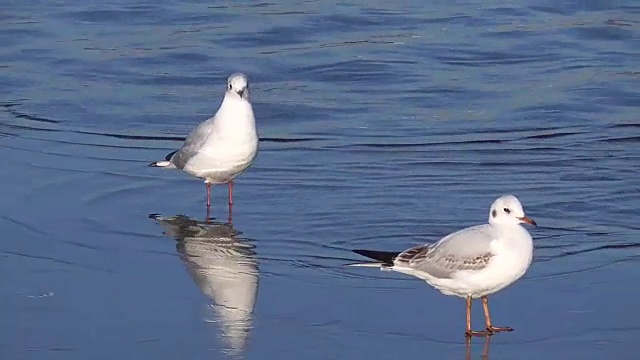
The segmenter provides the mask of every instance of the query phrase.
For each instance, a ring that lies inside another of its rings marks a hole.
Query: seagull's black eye
[[[232,84],[228,84],[229,91],[230,90],[232,89]]]
[[[508,208],[504,208],[503,210],[506,214],[510,214],[510,209]]]

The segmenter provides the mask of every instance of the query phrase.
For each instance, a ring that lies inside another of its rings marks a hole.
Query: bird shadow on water
[[[197,220],[181,215],[167,217],[157,214],[150,214],[149,217],[165,228],[164,235],[177,240],[176,249],[187,270],[200,290],[211,302],[208,306],[208,313],[205,318],[205,322],[217,324],[224,349],[224,353],[233,357],[239,356],[244,352],[253,321],[253,312],[258,291],[259,275],[258,264],[254,245],[240,237],[241,233],[228,223],[213,222],[208,218],[203,221]]]

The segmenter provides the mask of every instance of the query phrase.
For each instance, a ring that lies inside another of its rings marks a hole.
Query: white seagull
[[[519,200],[514,195],[506,195],[495,200],[491,206],[488,224],[479,225],[463,229],[447,236],[435,243],[417,246],[401,252],[391,252],[364,250],[353,250],[354,252],[379,261],[374,263],[351,264],[350,266],[365,266],[400,272],[420,278],[444,294],[466,298],[466,336],[486,336],[497,332],[512,331],[512,328],[493,326],[490,317],[487,296],[495,293],[507,287],[523,276],[531,264],[533,252],[532,237],[521,224],[525,223],[536,226],[535,222],[526,216]],[[484,331],[475,331],[471,329],[471,309],[472,299],[482,299],[484,310],[486,327]]]
[[[231,210],[233,202],[233,180],[250,166],[257,154],[259,138],[257,133],[253,109],[249,97],[249,88],[248,77],[241,73],[234,73],[228,79],[226,92],[223,100],[215,115],[197,126],[189,135],[180,149],[168,154],[164,160],[151,163],[150,167],[176,168],[204,180],[207,193],[207,210],[211,205],[211,197],[210,192],[212,184],[228,184],[229,217],[231,217]]]

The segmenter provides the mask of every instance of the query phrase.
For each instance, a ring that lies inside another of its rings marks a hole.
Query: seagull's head
[[[515,225],[525,223],[535,226],[537,225],[534,221],[526,216],[519,200],[514,195],[504,195],[494,201],[490,209],[489,220],[489,224],[496,224]]]
[[[245,74],[241,73],[234,73],[228,78],[227,89],[227,93],[235,94],[236,95],[243,99],[248,99],[249,95],[249,87],[248,78]]]

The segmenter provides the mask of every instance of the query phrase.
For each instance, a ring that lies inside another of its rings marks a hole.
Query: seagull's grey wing
[[[405,250],[396,257],[394,264],[399,267],[404,267],[423,272],[437,278],[451,278],[457,271],[472,270],[483,270],[494,255],[491,250],[491,243],[495,238],[486,224],[461,230],[448,236],[433,244],[422,245]]]
[[[182,169],[191,158],[197,154],[207,141],[214,126],[213,118],[212,118],[198,125],[187,137],[182,147],[171,156],[170,160],[177,168]]]

